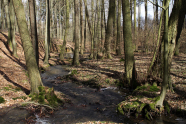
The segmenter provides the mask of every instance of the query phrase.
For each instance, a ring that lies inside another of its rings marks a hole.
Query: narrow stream
[[[69,124],[82,122],[95,121],[105,121],[118,123],[131,124],[186,124],[186,119],[180,118],[174,115],[157,117],[152,121],[148,121],[144,119],[137,119],[133,117],[128,117],[117,114],[116,109],[116,105],[125,99],[126,94],[121,91],[115,87],[101,88],[99,92],[95,89],[90,87],[69,82],[65,83],[60,83],[60,80],[55,77],[67,75],[70,73],[65,70],[65,66],[57,65],[58,66],[53,66],[47,71],[41,75],[44,85],[50,87],[54,87],[54,89],[63,93],[71,100],[71,103],[65,103],[65,105],[48,118],[40,118],[36,114],[36,124]],[[29,117],[29,113],[26,110],[17,108],[3,110],[0,110],[0,124],[16,124],[18,123],[23,124],[25,123],[24,119]],[[58,81],[59,83],[54,83]]]
[[[64,66],[57,65],[59,66],[54,66],[50,67],[49,71],[47,71],[41,75],[45,86],[52,87],[54,87],[54,89],[59,91],[65,94],[72,102],[71,104],[66,103],[62,109],[56,112],[55,113],[52,118],[48,118],[49,123],[74,123],[92,121],[106,121],[118,123],[135,124],[133,123],[146,124],[178,124],[182,124],[186,123],[186,120],[182,118],[176,117],[175,115],[158,117],[152,121],[142,120],[131,117],[129,118],[125,116],[118,115],[116,111],[116,105],[125,99],[126,94],[122,92],[116,87],[111,87],[101,88],[100,91],[95,91],[97,90],[83,85],[78,85],[74,83],[69,82],[67,83],[62,83],[56,84],[51,82],[59,81],[59,80],[55,78],[58,76],[62,76],[67,75],[70,73],[66,71]]]

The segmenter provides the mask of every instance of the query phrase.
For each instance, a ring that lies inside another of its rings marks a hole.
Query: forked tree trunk
[[[64,58],[64,56],[66,44],[67,37],[69,29],[69,2],[70,1],[66,0],[66,25],[64,39],[63,44],[61,48],[60,56],[60,60],[63,60]]]
[[[168,33],[168,19],[169,21],[168,9],[170,0],[164,0],[164,2],[163,0],[164,4],[163,6],[165,7],[164,14],[164,39],[163,37],[164,41],[164,54],[163,58],[164,58],[163,75],[163,81],[161,86],[161,90],[160,99],[156,102],[156,106],[162,107],[163,106],[163,102],[165,98],[166,94],[167,86],[169,76],[168,65],[169,67],[168,62],[168,38],[169,40],[168,36],[169,38]]]
[[[25,15],[24,7],[21,0],[13,0],[13,2],[15,13],[17,18],[18,28],[19,26],[19,31],[21,39],[23,46],[24,52],[26,63],[27,68],[30,81],[31,85],[31,94],[35,94],[34,93],[38,94],[39,92],[38,88],[39,86],[43,86],[42,82],[38,68],[36,60],[34,53],[34,52],[31,41],[29,34],[27,25]]]

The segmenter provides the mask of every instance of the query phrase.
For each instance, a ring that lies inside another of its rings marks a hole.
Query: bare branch
[[[159,7],[163,9],[164,11],[165,9],[166,8],[155,3],[150,0],[147,0],[154,5]]]

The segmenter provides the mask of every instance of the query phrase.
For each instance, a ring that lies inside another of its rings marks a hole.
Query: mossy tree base
[[[44,87],[40,86],[39,89],[39,94],[31,94],[30,96],[32,101],[33,101],[37,102],[41,104],[45,104],[53,107],[57,107],[64,104],[63,100],[60,99],[55,95],[54,90],[53,88]]]
[[[167,113],[170,113],[170,108],[167,102],[164,103],[164,107],[160,108],[159,109],[157,105],[156,107],[156,103],[159,98],[160,97],[151,98],[143,97],[139,98],[141,97],[133,97],[134,98],[130,98],[130,100],[126,100],[121,102],[121,103],[118,104],[117,109],[118,112],[123,115],[130,115],[135,114],[136,118],[140,115],[141,115],[147,119],[150,120],[152,120],[154,116],[158,115],[166,110]],[[133,96],[129,96],[131,97]]]

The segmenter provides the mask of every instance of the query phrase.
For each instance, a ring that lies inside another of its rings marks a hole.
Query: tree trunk
[[[105,39],[105,35],[104,37],[105,32],[104,25],[104,10],[105,12],[104,4],[104,0],[100,1],[102,2],[101,9],[101,50],[99,51],[103,52],[103,46]]]
[[[30,17],[30,21],[31,35],[31,39],[33,47],[34,52],[36,59],[38,67],[39,65],[39,58],[38,43],[37,28],[36,20],[35,7],[35,1],[33,0],[28,0],[29,4],[29,9]]]
[[[122,4],[123,16],[123,28],[124,44],[125,60],[125,75],[127,83],[132,86],[133,85],[134,87],[135,79],[135,65],[133,49],[132,37],[131,24],[130,7],[129,9],[130,3],[129,5],[129,0],[123,0]]]
[[[147,11],[148,13],[147,8],[147,0],[145,0],[145,23],[144,36],[145,39],[144,40],[145,44],[144,42],[145,46],[145,51],[148,52],[148,45],[147,41],[148,43],[147,36]]]
[[[13,51],[12,55],[13,53],[13,56],[18,57],[17,52],[17,45],[15,39],[15,14],[13,6],[13,4],[12,0],[10,0],[9,4],[10,16],[10,24],[11,26],[10,27],[11,39]]]
[[[135,51],[139,50],[138,49],[137,41],[136,40],[136,35],[137,37],[136,32],[136,26],[137,28],[136,23],[136,0],[134,0],[134,39],[135,47]]]
[[[186,1],[184,0],[176,0],[173,7],[172,12],[169,19],[168,26],[168,46],[169,44],[168,49],[168,60],[169,70],[170,70],[172,59],[172,58],[174,54],[176,44],[176,40],[178,25],[179,16],[183,14],[182,11],[185,11],[186,8],[184,6],[186,3]],[[160,59],[156,57],[156,59],[152,66],[152,73],[155,77],[157,75],[154,75],[160,73],[157,71],[159,71],[156,66],[158,65],[158,66],[162,64],[163,63],[160,63],[158,59]],[[161,52],[160,53],[159,51],[158,56],[161,56]],[[162,47],[158,48],[161,49],[161,48]]]
[[[89,16],[87,5],[87,1],[85,0],[84,1],[85,9],[86,19],[88,23],[89,33],[90,31],[90,36],[91,42],[93,40],[92,29],[90,21]]]
[[[91,28],[92,26],[91,33],[92,37],[91,42],[91,50],[90,57],[88,58],[93,59],[94,55],[94,26],[95,22],[93,21],[95,21],[94,16],[94,0],[91,0],[91,12],[92,18],[91,16],[92,21]]]
[[[111,59],[112,59],[112,57],[110,53],[111,52],[110,45],[111,42],[113,38],[112,39],[113,33],[113,23],[115,14],[113,13],[115,8],[115,0],[109,0],[109,11],[107,25],[106,33],[104,46],[105,50],[106,58]]]
[[[5,24],[4,13],[4,2],[5,1],[1,0],[1,29],[4,29],[5,28]]]
[[[74,40],[75,44],[75,48],[74,52],[73,63],[71,64],[75,65],[79,65],[79,8],[78,10],[79,6],[79,0],[74,0],[74,6],[75,20],[75,29],[74,38],[75,42]]]
[[[83,17],[83,8],[82,10],[83,7],[82,0],[80,0],[80,41],[81,45],[80,54],[83,54],[84,48],[84,30]]]
[[[121,46],[120,41],[121,43],[121,35],[120,37],[121,31],[121,0],[118,0],[118,10],[117,23],[117,44],[115,45],[117,45],[116,49],[116,53],[117,55],[121,55]]]
[[[7,41],[9,47],[10,47],[11,50],[12,48],[12,43],[11,38],[12,40],[11,35],[10,27],[11,29],[10,25],[11,27],[10,20],[9,12],[8,5],[8,0],[4,0],[4,4],[5,8],[6,18],[8,30],[8,40],[7,38],[8,43]]]
[[[156,106],[162,107],[163,106],[163,102],[165,98],[166,94],[168,79],[169,76],[168,65],[169,67],[168,62],[168,15],[169,17],[168,13],[168,9],[170,0],[164,0],[164,4],[163,6],[165,7],[164,14],[164,39],[163,37],[164,41],[164,59],[163,74],[163,81],[161,86],[161,90],[160,99],[156,102]]]
[[[39,86],[43,86],[40,75],[37,64],[35,57],[34,52],[30,38],[26,21],[24,7],[21,0],[13,0],[13,2],[15,13],[17,18],[18,28],[19,26],[19,31],[22,43],[23,43],[24,54],[25,56],[26,64],[28,72],[31,85],[31,94],[35,94],[34,93],[38,94],[39,92],[38,88]]]
[[[64,39],[63,44],[61,48],[60,56],[60,60],[63,60],[64,58],[65,49],[66,45],[67,37],[69,29],[69,2],[70,1],[66,0],[66,25]]]
[[[50,50],[50,11],[49,4],[49,0],[46,0],[46,20],[45,35],[45,53],[44,64],[49,64],[49,60]]]

